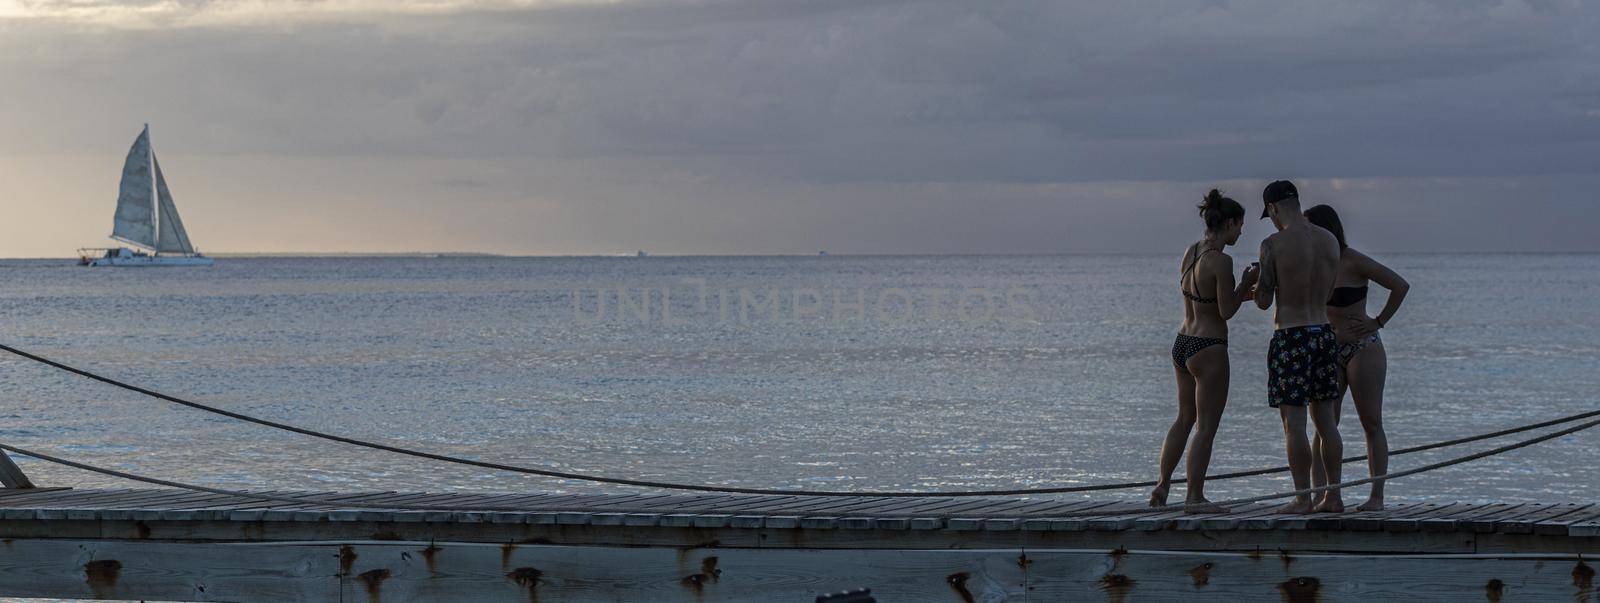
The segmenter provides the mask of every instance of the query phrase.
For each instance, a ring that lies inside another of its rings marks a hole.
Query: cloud
[[[1122,215],[1083,207],[1129,186],[1164,195],[1172,183],[1249,182],[1283,176],[1388,183],[1431,178],[1567,179],[1600,172],[1600,51],[1594,39],[1600,7],[1583,2],[1271,2],[1260,0],[1096,4],[935,0],[507,2],[291,2],[34,0],[19,5],[31,16],[0,18],[0,132],[0,155],[84,154],[124,148],[141,122],[153,122],[158,148],[209,157],[390,158],[397,170],[413,161],[481,161],[545,175],[541,181],[489,175],[475,191],[564,190],[566,207],[544,218],[592,222],[595,206],[638,206],[629,196],[681,188],[673,214],[770,231],[777,227],[693,212],[709,207],[755,216],[786,215],[798,207],[831,205],[814,196],[839,195],[916,214],[908,196],[920,186],[951,185],[968,204],[1005,204],[1023,230],[1064,215],[1100,216],[1102,231]],[[1056,201],[1016,194],[1068,184],[1085,187]],[[985,237],[964,237],[974,249],[1015,244],[997,228]],[[955,222],[923,231],[958,229],[971,215],[927,208]],[[683,235],[699,244],[746,239],[721,230],[713,237]],[[608,221],[618,240],[649,231]]]
[[[319,20],[362,20],[389,15],[446,15],[469,11],[511,11],[571,5],[608,4],[616,0],[249,0],[6,0],[9,4],[0,4],[0,16],[74,21],[129,28],[162,27]]]

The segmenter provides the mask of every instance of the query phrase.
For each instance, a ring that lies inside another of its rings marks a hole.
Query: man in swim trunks
[[[1338,240],[1326,230],[1312,225],[1301,213],[1297,188],[1288,181],[1276,181],[1266,187],[1263,194],[1265,206],[1262,219],[1270,217],[1278,230],[1262,242],[1260,252],[1260,273],[1255,300],[1263,311],[1275,305],[1275,331],[1268,353],[1268,404],[1280,411],[1291,472],[1296,490],[1310,488],[1310,466],[1313,460],[1306,432],[1307,412],[1322,441],[1321,456],[1329,483],[1339,483],[1341,476],[1342,441],[1337,430],[1337,411],[1340,400],[1337,385],[1337,343],[1327,318],[1326,305],[1334,286],[1340,255]],[[1315,498],[1303,496],[1282,508],[1286,513],[1343,512],[1344,506],[1338,490],[1331,490]]]

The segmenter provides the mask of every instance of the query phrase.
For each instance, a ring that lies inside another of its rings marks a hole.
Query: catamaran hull
[[[200,256],[145,256],[141,257],[127,257],[97,258],[89,260],[85,265],[94,267],[101,266],[128,267],[165,267],[188,266],[210,266],[214,264],[213,258]]]

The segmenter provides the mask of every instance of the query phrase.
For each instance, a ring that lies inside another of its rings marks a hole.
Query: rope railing
[[[145,476],[70,460],[6,444],[0,444],[0,449],[44,461],[89,472],[132,481],[198,492],[271,502],[276,502],[315,506],[374,509],[432,511],[478,511],[495,512],[528,511],[524,508],[496,506],[475,506],[469,507],[390,505],[365,505],[342,501],[325,500],[311,497],[287,496],[217,488]]]
[[[1149,487],[1156,485],[1157,481],[1145,481],[1053,487],[928,492],[914,491],[826,491],[703,485],[593,475],[492,462],[418,450],[329,433],[249,415],[178,397],[131,384],[0,343],[1,350],[35,362],[135,393],[240,421],[349,445],[441,462],[487,469],[568,480],[672,490],[743,494],[799,496],[912,498],[1009,496],[1080,493]],[[1600,409],[1564,417],[1472,436],[1390,451],[1391,457],[1486,440],[1600,416]],[[1289,466],[1278,466],[1206,476],[1208,481],[1222,480],[1289,472]],[[1367,454],[1342,458],[1342,464],[1367,460]],[[1171,483],[1185,483],[1187,478],[1177,478]]]
[[[1469,462],[1512,451],[1582,431],[1600,425],[1600,419],[1547,434],[1484,451],[1433,463],[1406,470],[1333,484],[1253,497],[1227,500],[1209,503],[1224,509],[1252,503],[1304,496],[1405,477]],[[1102,512],[1088,514],[1099,516],[1121,514],[1140,514],[1155,511],[1175,511],[1188,509],[1188,505],[1181,503],[1141,509],[1133,509],[1111,513]]]
[[[509,512],[527,512],[527,508],[497,506],[461,507],[349,502],[324,500],[310,497],[285,496],[215,488],[156,478],[101,467],[57,457],[10,445],[0,444],[0,449],[45,461],[99,474],[140,482],[193,491],[257,500],[326,507],[423,511]],[[1467,455],[1387,474],[1316,487],[1216,502],[1208,505],[1224,509],[1252,503],[1291,498],[1362,485],[1382,480],[1392,480],[1449,467],[1509,452],[1579,432],[1600,425],[1600,419],[1532,438]],[[1190,508],[1185,503],[1161,506],[1110,510],[1090,510],[1052,514],[1050,518],[1097,517],[1183,511]],[[994,518],[1027,517],[1014,514],[986,515]],[[625,513],[628,509],[607,509]]]

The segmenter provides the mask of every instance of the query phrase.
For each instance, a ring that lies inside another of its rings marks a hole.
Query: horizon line
[[[528,254],[470,251],[350,251],[222,252],[203,254],[208,257],[245,259],[254,258],[318,258],[359,257],[376,258],[389,257],[434,258],[621,258],[647,259],[654,257],[692,258],[697,257],[1047,257],[1070,256],[1165,256],[1174,253],[1169,251],[1073,251],[1051,252],[826,252],[820,252],[670,253],[650,253],[640,257],[636,252]],[[1599,250],[1375,250],[1368,253],[1400,255],[1593,255],[1600,254]],[[77,261],[77,256],[0,256],[0,261],[27,260],[50,260]]]

